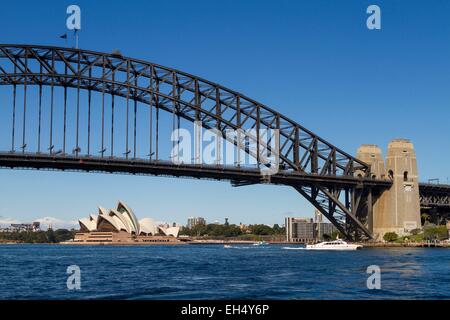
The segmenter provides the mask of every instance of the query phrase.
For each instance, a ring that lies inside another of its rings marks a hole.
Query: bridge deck
[[[441,193],[450,194],[450,185],[442,184],[436,184],[424,183],[420,183],[419,186],[421,191],[437,193]]]
[[[420,200],[422,209],[437,209],[441,213],[443,212],[450,213],[450,185],[446,185],[425,183],[421,183],[419,186]]]
[[[265,179],[258,168],[254,168],[218,165],[191,165],[183,164],[177,165],[170,161],[134,159],[103,157],[79,157],[64,155],[13,153],[8,153],[0,153],[0,167],[4,168],[41,169],[52,170],[75,171],[133,174],[140,175],[168,176],[231,181],[246,181],[250,183],[266,183],[288,185],[315,185],[349,187],[360,185],[370,186],[376,189],[385,189],[391,186],[391,181],[355,178],[350,176],[332,176],[314,175],[290,171],[282,171]]]

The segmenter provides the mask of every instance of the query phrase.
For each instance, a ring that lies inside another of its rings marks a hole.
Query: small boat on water
[[[344,251],[351,251],[355,250],[362,249],[363,245],[350,244],[342,240],[338,239],[338,240],[328,242],[324,242],[313,245],[307,245],[305,249],[308,250],[325,250]]]
[[[268,245],[270,244],[264,241],[260,241],[260,242],[253,243],[253,246],[263,246]]]
[[[224,248],[227,249],[232,248],[232,246],[230,245],[224,245]]]

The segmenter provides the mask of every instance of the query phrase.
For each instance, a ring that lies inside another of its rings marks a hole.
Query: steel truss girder
[[[365,189],[358,186],[347,188],[316,186],[292,186],[304,197],[331,222],[332,222],[343,236],[350,240],[368,239],[372,239],[372,216],[371,216],[373,201],[371,189]],[[341,200],[343,193],[345,199]]]
[[[419,187],[419,192],[421,207],[424,208],[438,208],[448,210],[450,210],[450,185],[446,185],[425,183],[421,183]]]
[[[124,57],[119,55],[72,49],[41,46],[0,45],[0,58],[2,62],[0,72],[0,85],[23,84],[31,85],[36,84],[53,85],[99,91],[106,90],[107,93],[136,100],[176,114],[190,121],[202,120],[205,128],[217,128],[225,135],[226,129],[257,129],[267,128],[280,130],[280,167],[286,170],[322,175],[338,175],[353,176],[358,174],[365,178],[370,176],[369,166],[341,150],[285,116],[241,94],[195,76],[180,71],[139,60]],[[14,67],[15,72],[8,71],[3,65],[7,60]],[[26,62],[33,59],[37,63],[34,67]],[[270,149],[269,145],[263,147]]]
[[[420,202],[422,207],[431,208],[446,208],[450,209],[450,193],[448,194],[431,194],[421,193],[420,196]]]
[[[450,195],[448,194],[446,195],[424,195],[420,197],[421,206],[426,207],[445,207],[450,208]]]

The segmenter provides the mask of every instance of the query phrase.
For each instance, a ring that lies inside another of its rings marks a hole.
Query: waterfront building
[[[247,234],[251,234],[252,232],[249,227],[248,225],[241,223],[239,225],[240,230],[244,233]]]
[[[325,240],[325,236],[330,236],[336,231],[337,231],[336,227],[332,224],[330,223],[326,223],[322,222],[318,223],[316,221],[315,226],[315,239],[320,241],[327,240],[326,238]]]
[[[191,229],[197,225],[206,225],[206,220],[202,217],[189,217],[187,223],[187,228]]]
[[[80,232],[75,235],[74,243],[81,244],[117,243],[124,244],[134,244],[145,243],[149,244],[168,243],[178,243],[177,239],[180,227],[169,226],[168,224],[159,224],[150,218],[145,218],[139,221],[131,209],[124,202],[119,201],[116,209],[106,209],[102,207],[98,207],[98,215],[90,215],[89,217],[79,220]]]
[[[314,218],[314,222],[318,223],[322,223],[323,221],[323,215],[320,211],[316,209],[315,211]]]
[[[302,218],[292,218],[288,217],[285,222],[286,226],[286,240],[289,242],[298,242],[305,243],[314,241],[314,224],[312,219]]]
[[[0,229],[0,232],[37,232],[41,230],[40,227],[40,222],[34,222],[30,223],[25,223],[15,224],[11,224],[9,228],[4,228]]]
[[[316,208],[315,213],[314,221],[315,225],[315,239],[320,241],[327,240],[324,236],[331,236],[337,229],[333,224],[328,222],[324,222],[324,218],[322,213],[318,210]]]

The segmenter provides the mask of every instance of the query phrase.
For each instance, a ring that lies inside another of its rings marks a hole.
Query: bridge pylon
[[[377,179],[386,179],[392,181],[392,187],[376,195],[373,207],[373,230],[374,238],[378,240],[382,240],[384,235],[389,232],[394,232],[401,236],[409,234],[412,230],[421,228],[419,189],[417,163],[416,155],[413,144],[409,140],[401,139],[396,139],[389,142],[386,161],[383,160],[382,153],[379,147],[374,145],[363,145],[358,149],[357,158],[371,165],[371,170],[372,178]]]

